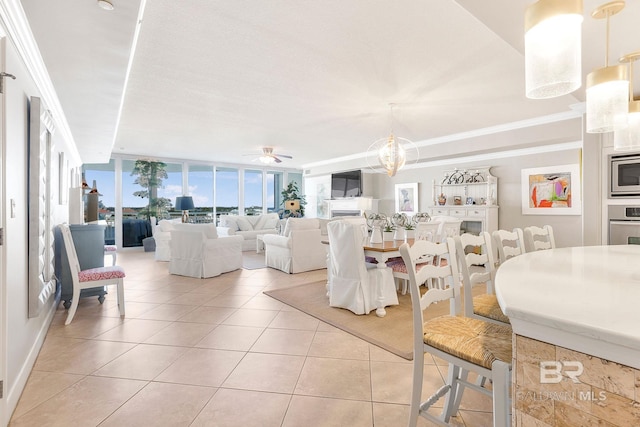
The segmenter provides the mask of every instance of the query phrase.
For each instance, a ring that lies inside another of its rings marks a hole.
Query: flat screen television
[[[362,179],[361,170],[355,170],[331,174],[331,199],[341,198],[360,197],[362,194]]]

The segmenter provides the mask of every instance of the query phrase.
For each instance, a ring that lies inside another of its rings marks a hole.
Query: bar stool
[[[446,425],[455,413],[465,388],[471,388],[493,398],[493,426],[504,427],[510,425],[510,395],[512,348],[512,330],[510,326],[456,315],[460,294],[459,274],[456,261],[444,266],[427,265],[418,271],[414,267],[418,260],[448,254],[453,261],[456,257],[455,241],[450,237],[445,243],[437,244],[423,240],[416,241],[412,247],[405,243],[399,249],[403,259],[409,270],[413,318],[413,378],[410,411],[409,427],[415,427],[419,415],[439,425]],[[421,404],[425,352],[446,360],[449,364],[446,384]],[[450,300],[450,314],[424,321],[423,311],[433,303]],[[492,380],[492,391],[466,380],[468,371],[475,371],[479,376]],[[449,285],[441,289],[431,288],[422,297],[418,286],[430,278],[441,280]],[[427,410],[442,397],[446,397],[440,417],[432,414]]]

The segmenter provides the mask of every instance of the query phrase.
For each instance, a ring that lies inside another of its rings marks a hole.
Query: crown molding
[[[0,22],[6,31],[9,40],[15,47],[26,68],[39,91],[44,104],[50,113],[62,138],[66,141],[69,153],[78,163],[83,163],[62,107],[38,47],[23,9],[19,0],[2,0],[0,4]]]
[[[527,119],[473,130],[424,140],[415,142],[416,146],[421,147],[431,146],[444,143],[463,140],[478,137],[547,124],[575,119],[582,116],[584,112],[577,108],[573,108],[564,112]],[[311,169],[316,167],[330,165],[339,162],[362,159],[367,157],[367,153],[363,152],[319,162],[302,165],[302,169]],[[407,169],[409,165],[405,165],[404,169]],[[419,160],[417,164],[421,164]]]

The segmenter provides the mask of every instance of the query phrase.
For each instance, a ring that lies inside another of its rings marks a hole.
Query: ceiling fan
[[[280,158],[292,159],[292,156],[282,154],[274,153],[273,151],[273,147],[262,147],[262,155],[253,160],[258,160],[266,164],[277,163],[281,163],[282,161]]]

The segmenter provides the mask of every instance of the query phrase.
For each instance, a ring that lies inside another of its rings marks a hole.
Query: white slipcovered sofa
[[[286,273],[297,273],[326,268],[327,256],[327,246],[322,243],[322,239],[328,239],[326,235],[326,221],[315,218],[288,218],[282,235],[265,235],[263,239],[265,248],[265,262],[267,266],[280,270]]]
[[[154,239],[156,244],[156,248],[154,256],[156,261],[170,261],[170,248],[171,232],[176,224],[181,224],[181,218],[170,220],[160,220],[157,225],[153,226],[154,221],[152,221],[152,230]]]
[[[221,215],[219,219],[219,225],[217,229],[219,237],[237,235],[243,237],[242,251],[256,250],[256,236],[262,234],[278,234],[277,228],[279,221],[279,217],[277,213],[270,213],[261,215],[249,216],[227,215]]]
[[[242,268],[242,236],[218,237],[216,228],[214,224],[175,224],[171,232],[169,270],[171,274],[200,278],[214,277],[226,272]]]

